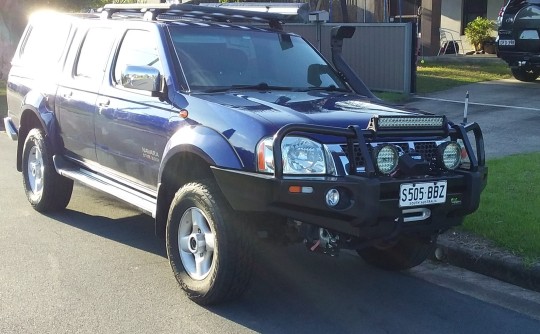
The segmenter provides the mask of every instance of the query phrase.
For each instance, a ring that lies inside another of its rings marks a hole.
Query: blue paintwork
[[[278,129],[287,124],[294,123],[305,123],[341,127],[357,125],[364,129],[373,115],[408,114],[412,112],[399,110],[375,103],[364,97],[353,94],[330,92],[287,92],[277,91],[269,92],[240,91],[233,93],[198,94],[188,97],[190,118],[196,124],[204,124],[225,136],[241,158],[245,169],[254,171],[256,158],[254,154],[257,143],[263,138],[273,136]],[[331,137],[324,137],[325,142],[343,143],[343,138]],[[217,166],[228,167],[232,166],[218,164]]]
[[[50,95],[55,97],[46,103],[40,93],[31,91],[32,80],[21,80],[8,83],[10,97],[18,96],[25,101],[29,109],[36,111],[46,129],[60,135],[67,154],[96,166],[111,176],[155,191],[166,162],[178,152],[190,152],[198,155],[212,165],[227,168],[248,171],[256,171],[256,147],[260,140],[273,136],[278,129],[289,123],[304,123],[343,127],[357,125],[364,129],[373,115],[409,113],[388,107],[362,96],[350,93],[317,91],[304,92],[239,90],[222,93],[183,93],[187,87],[176,54],[168,48],[172,46],[167,23],[133,22],[110,21],[115,35],[113,45],[108,56],[107,69],[101,78],[97,76],[88,80],[76,77],[72,74],[78,55],[78,48],[72,47],[66,57],[63,71],[58,80],[51,80]],[[167,95],[160,98],[152,96],[147,92],[128,90],[116,85],[113,81],[114,58],[120,47],[125,29],[146,29],[158,40],[166,41],[157,44]],[[73,45],[79,45],[84,39],[87,29],[79,29],[69,37]],[[341,143],[344,139],[332,137],[315,137],[328,142]],[[181,109],[186,109],[190,116],[184,120],[178,115]],[[104,100],[106,105],[98,107]],[[54,110],[46,108],[51,104]]]

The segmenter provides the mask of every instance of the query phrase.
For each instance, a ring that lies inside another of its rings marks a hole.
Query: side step
[[[59,174],[79,182],[89,187],[109,194],[137,207],[154,218],[156,214],[157,200],[158,199],[135,190],[115,181],[71,163],[62,157],[55,155],[53,159],[56,170]]]

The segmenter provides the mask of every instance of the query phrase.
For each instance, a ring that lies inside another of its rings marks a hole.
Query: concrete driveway
[[[540,80],[530,83],[521,82],[514,79],[501,80],[471,84],[440,92],[416,96],[410,102],[406,103],[406,107],[419,109],[437,114],[445,114],[452,122],[462,123],[466,93],[469,91],[468,122],[479,122],[484,134],[487,159],[513,154],[540,151]]]

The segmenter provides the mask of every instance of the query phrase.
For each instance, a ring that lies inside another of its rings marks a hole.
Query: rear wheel
[[[383,248],[377,247],[371,247],[359,250],[358,253],[366,262],[374,266],[387,270],[405,270],[416,266],[420,264],[430,256],[435,250],[435,238],[425,237],[401,236],[396,243],[388,247]]]
[[[235,298],[242,294],[248,285],[251,275],[251,250],[247,232],[240,218],[222,197],[218,187],[210,179],[203,182],[186,184],[176,194],[171,204],[166,231],[167,252],[172,269],[178,282],[189,298],[199,304],[205,305],[217,303]]]
[[[61,210],[67,206],[71,197],[73,186],[73,181],[58,174],[55,169],[52,159],[52,151],[48,143],[45,139],[45,135],[41,129],[32,129],[26,138],[23,150],[22,162],[23,184],[27,198],[35,210],[42,212],[47,212]]]
[[[512,68],[511,70],[513,75],[517,80],[525,82],[531,82],[536,80],[540,75],[540,70],[536,69],[526,70],[522,68]]]

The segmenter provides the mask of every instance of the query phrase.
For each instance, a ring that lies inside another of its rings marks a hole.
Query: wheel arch
[[[48,135],[48,128],[40,114],[35,107],[29,105],[25,105],[21,114],[19,129],[18,134],[17,159],[16,163],[17,165],[17,169],[20,173],[22,170],[22,153],[24,146],[25,142],[29,132],[34,128],[38,128],[44,131],[47,139]]]
[[[166,146],[158,177],[158,191],[155,224],[155,234],[161,237],[165,235],[165,229],[169,208],[176,191],[189,182],[205,179],[215,179],[210,166],[220,166],[235,169],[242,169],[243,165],[237,153],[228,141],[222,135],[211,129],[203,127],[186,128],[180,130],[171,138]]]

